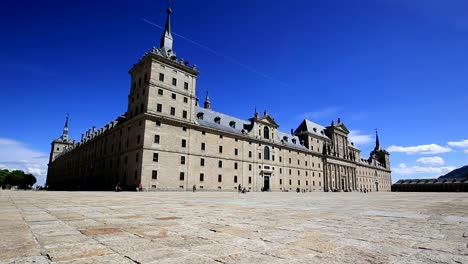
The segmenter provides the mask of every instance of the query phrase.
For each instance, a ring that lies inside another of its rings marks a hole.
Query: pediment
[[[335,125],[335,128],[339,130],[340,130],[346,134],[349,134],[350,132],[347,128],[343,123],[338,123],[340,124]]]
[[[269,126],[276,128],[280,127],[279,126],[271,116],[267,115],[257,119],[257,121],[266,125]]]

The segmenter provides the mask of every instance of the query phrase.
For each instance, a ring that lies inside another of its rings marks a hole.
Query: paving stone
[[[261,263],[276,264],[353,263],[468,263],[468,194],[462,193],[310,193],[305,194],[287,193],[251,193],[247,194],[206,192],[154,192],[150,193],[122,192],[40,192],[0,191],[0,263],[212,263]]]

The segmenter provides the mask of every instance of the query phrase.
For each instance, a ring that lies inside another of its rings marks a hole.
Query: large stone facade
[[[113,189],[118,182],[124,188],[133,189],[141,184],[148,190],[192,190],[194,185],[199,190],[237,191],[240,185],[251,191],[356,191],[360,190],[377,191],[391,191],[391,176],[389,154],[381,148],[377,137],[375,148],[368,159],[361,158],[360,151],[348,138],[349,131],[341,120],[325,127],[305,119],[294,132],[287,133],[281,132],[273,117],[266,112],[262,115],[256,112],[248,121],[211,110],[210,100],[207,94],[203,107],[199,106],[195,92],[198,69],[176,57],[172,47],[173,41],[170,29],[171,9],[168,9],[165,31],[162,36],[160,48],[154,48],[143,56],[130,70],[131,80],[127,112],[100,129],[93,128],[83,134],[80,142],[72,141],[68,138],[68,118],[62,136],[53,141],[46,184],[52,189]]]

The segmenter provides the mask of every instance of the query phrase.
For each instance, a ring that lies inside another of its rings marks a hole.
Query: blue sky
[[[218,1],[198,0],[174,0],[173,7],[172,28],[175,34],[174,49],[178,56],[196,64],[200,72],[197,89],[201,98],[208,89],[215,110],[246,119],[252,116],[255,107],[262,112],[266,108],[285,131],[296,128],[305,117],[324,126],[340,117],[352,132],[352,137],[366,157],[373,147],[375,127],[379,130],[381,144],[390,151],[394,181],[403,178],[435,177],[468,163],[468,126],[466,110],[468,75],[468,18],[464,12],[468,9],[468,2],[460,0],[353,0],[281,1],[259,0]],[[44,182],[51,141],[61,134],[66,114],[70,114],[70,134],[76,140],[87,129],[94,125],[100,127],[126,110],[129,81],[128,71],[144,52],[159,44],[161,29],[144,21],[164,25],[166,1],[50,1],[40,2],[34,1],[5,1],[0,11],[0,28],[2,36],[0,44],[0,100],[3,107],[0,129],[0,167],[23,169],[33,173]]]

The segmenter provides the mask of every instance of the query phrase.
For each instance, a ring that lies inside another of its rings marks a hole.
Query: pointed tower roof
[[[160,49],[164,56],[170,58],[176,58],[176,55],[174,51],[173,53],[173,38],[171,32],[171,23],[170,19],[172,11],[170,4],[166,11],[168,13],[167,14],[164,31],[161,37],[160,44]]]
[[[68,126],[69,116],[67,113],[66,120],[63,131],[63,135],[68,135],[68,129],[69,131]]]
[[[206,109],[210,109],[211,105],[211,104],[208,92],[207,90],[204,104],[204,108]]]
[[[375,150],[381,150],[379,139],[378,135],[378,131],[376,128],[376,137]]]

